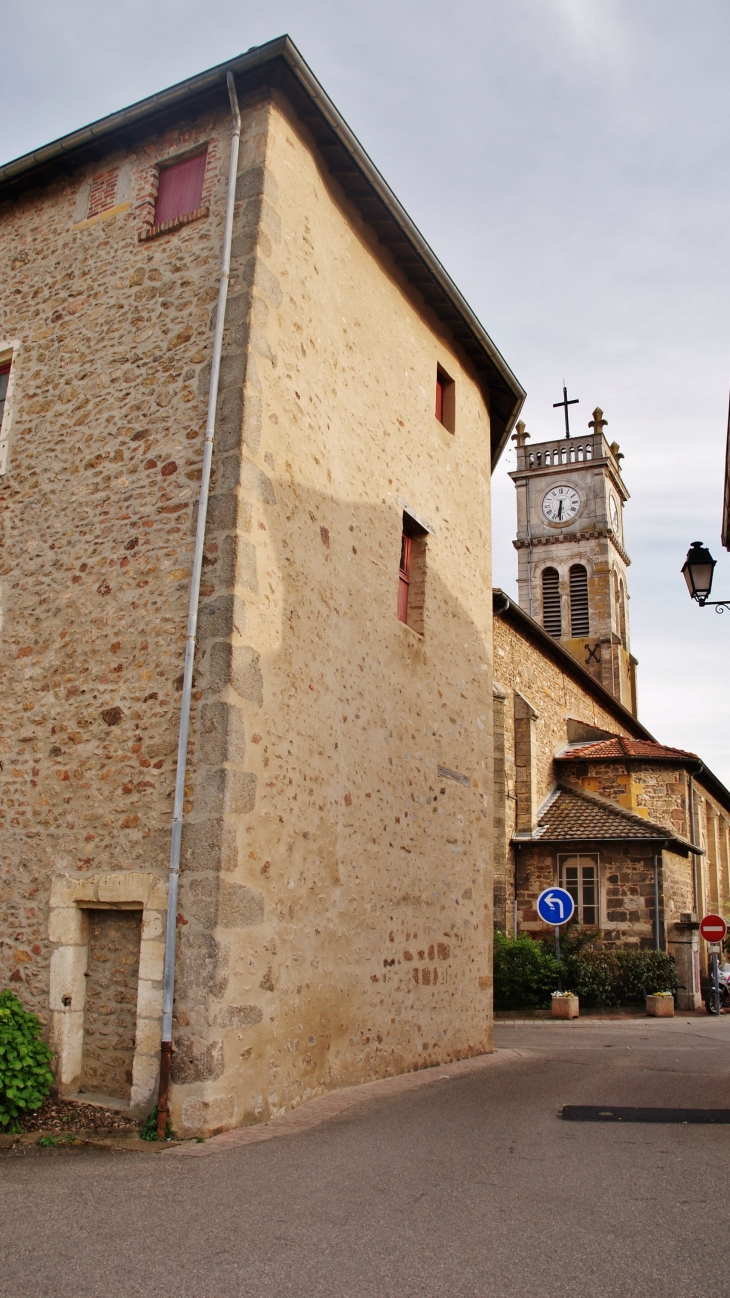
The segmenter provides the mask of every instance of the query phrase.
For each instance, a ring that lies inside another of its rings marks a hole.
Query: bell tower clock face
[[[550,523],[567,523],[572,521],[578,514],[581,504],[581,499],[577,490],[570,485],[557,485],[549,490],[542,501],[542,510],[545,517]]]
[[[615,498],[612,494],[610,497],[610,518],[612,528],[616,536],[620,536],[620,527],[618,506]]]

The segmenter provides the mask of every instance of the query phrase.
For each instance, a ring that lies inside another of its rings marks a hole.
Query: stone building
[[[535,905],[541,890],[559,884],[573,893],[577,923],[596,932],[604,944],[656,947],[670,951],[677,961],[682,1007],[699,1005],[700,979],[708,958],[697,942],[698,922],[706,912],[730,909],[729,848],[730,794],[695,754],[658,744],[636,718],[636,663],[629,650],[627,566],[622,507],[629,495],[619,472],[621,456],[616,443],[606,444],[602,411],[595,410],[587,438],[570,437],[527,448],[524,424],[517,425],[517,469],[511,474],[517,491],[518,606],[499,590],[494,593],[495,924],[507,932],[544,932]]]
[[[0,399],[1,600],[0,965],[10,984],[48,1024],[61,1088],[150,1108],[158,1079],[167,880],[187,611],[224,224],[231,131],[226,75],[233,72],[243,121],[193,688],[177,930],[172,1123],[187,1135],[260,1120],[322,1089],[488,1050],[491,1042],[491,855],[492,607],[490,557],[490,477],[525,395],[495,346],[289,40],[284,37],[0,168]]]

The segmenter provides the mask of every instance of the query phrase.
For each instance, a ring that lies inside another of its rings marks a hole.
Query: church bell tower
[[[528,434],[522,421],[516,425],[517,467],[510,475],[517,491],[518,592],[520,606],[535,619],[628,709],[636,714],[636,659],[630,654],[627,573],[630,562],[624,543],[623,506],[629,497],[620,473],[621,454],[617,443],[608,444],[603,432],[607,425],[600,408],[594,410],[587,437],[569,435],[567,414],[567,397],[564,393],[566,436],[527,447]]]

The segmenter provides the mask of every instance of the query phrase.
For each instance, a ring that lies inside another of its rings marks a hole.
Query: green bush
[[[597,947],[598,931],[586,931],[569,925],[561,934],[561,960],[559,965],[552,951],[553,937],[534,939],[523,933],[515,940],[495,931],[494,958],[494,1010],[530,1009],[550,1006],[550,993],[557,989],[559,974],[564,987],[574,992],[585,1009],[601,1006],[611,1007],[643,1002],[646,996],[661,991],[677,992],[676,965],[665,952],[632,948],[604,950]]]
[[[508,937],[497,929],[494,935],[494,1010],[505,1010],[546,1007],[550,1004],[551,993],[557,989],[560,966],[554,955],[540,942],[534,940],[526,934],[521,934],[516,938]]]
[[[35,1015],[24,1010],[19,1000],[10,990],[0,993],[0,1128],[14,1132],[19,1130],[19,1119],[23,1113],[39,1109],[48,1094],[54,1079],[49,1067],[52,1055],[48,1046],[40,1040],[41,1024]]]

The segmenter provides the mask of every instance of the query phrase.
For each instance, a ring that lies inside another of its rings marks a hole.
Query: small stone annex
[[[697,939],[702,915],[730,909],[730,793],[695,754],[657,743],[638,721],[636,662],[629,650],[627,556],[622,508],[629,495],[619,471],[622,456],[617,444],[605,441],[603,411],[595,409],[588,437],[572,436],[527,446],[528,432],[520,421],[516,435],[518,468],[511,474],[517,493],[518,605],[500,591],[494,591],[495,924],[506,932],[545,932],[535,906],[542,890],[560,884],[574,897],[577,924],[594,932],[602,944],[660,948],[672,954],[678,967],[680,1008],[699,1007],[702,974],[707,972],[707,950]]]
[[[171,1108],[173,1127],[186,1136],[261,1121],[323,1090],[491,1049],[492,831],[492,648],[490,479],[525,396],[506,362],[288,38],[280,38],[0,168],[0,510],[2,514],[0,782],[0,969],[49,1029],[60,1089],[150,1111],[158,1089],[171,840],[188,614],[227,203],[233,121],[226,76],[232,74],[242,120],[191,699],[176,928]]]

